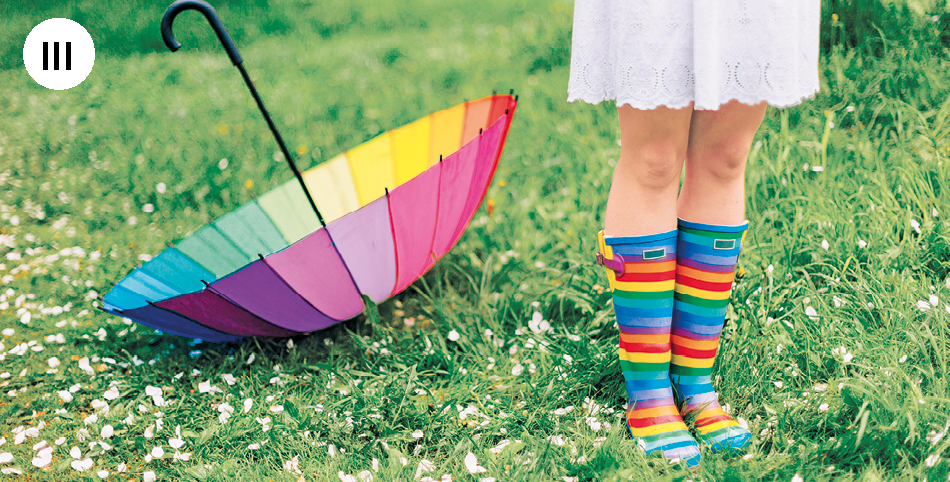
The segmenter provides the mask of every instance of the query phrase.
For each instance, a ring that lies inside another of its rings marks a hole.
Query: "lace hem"
[[[687,107],[693,99],[684,98],[662,103],[648,102],[638,99],[617,99],[606,94],[599,96],[588,94],[569,94],[567,101],[573,103],[579,101],[591,104],[598,104],[605,101],[615,101],[617,106],[627,105],[640,110],[653,110],[662,106],[672,109],[679,109]],[[774,108],[782,109],[796,106],[808,100],[814,99],[819,92],[819,87],[803,95],[778,98],[769,98],[752,95],[730,97],[723,100],[716,105],[709,104],[705,105],[694,105],[694,110],[717,110],[726,103],[732,100],[736,100],[743,104],[752,105],[765,101]]]

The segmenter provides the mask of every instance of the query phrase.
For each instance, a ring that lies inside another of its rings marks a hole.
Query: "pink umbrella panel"
[[[457,243],[485,196],[500,158],[517,102],[511,95],[495,95],[439,111],[401,128],[387,132],[302,174],[328,225],[321,226],[295,178],[201,228],[133,270],[104,297],[103,310],[164,332],[211,342],[235,341],[246,336],[286,337],[315,331],[363,313],[362,294],[379,303],[398,293],[422,276]]]

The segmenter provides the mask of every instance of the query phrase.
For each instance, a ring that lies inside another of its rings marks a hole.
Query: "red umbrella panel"
[[[132,271],[104,297],[104,310],[168,333],[215,342],[233,341],[245,336],[289,336],[318,330],[363,313],[362,294],[379,303],[404,289],[424,274],[457,243],[487,192],[503,148],[517,101],[511,95],[494,95],[434,113],[396,130],[392,130],[302,173],[302,179],[327,224],[322,226],[298,180],[291,179],[191,234]]]

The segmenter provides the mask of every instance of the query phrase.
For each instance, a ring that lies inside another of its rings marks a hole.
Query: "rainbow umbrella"
[[[440,111],[374,138],[302,173],[298,170],[240,62],[241,57],[211,6],[202,1],[188,0],[172,3],[162,21],[163,38],[172,51],[180,47],[170,32],[174,17],[183,10],[196,9],[205,15],[245,79],[296,177],[192,233],[135,269],[116,284],[103,300],[103,310],[168,333],[215,342],[233,341],[246,336],[291,336],[318,330],[363,313],[364,295],[378,303],[402,291],[425,273],[457,243],[484,197],[502,151],[518,99],[510,95],[493,95]]]

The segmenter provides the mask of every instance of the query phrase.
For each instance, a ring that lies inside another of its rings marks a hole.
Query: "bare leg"
[[[767,104],[763,102],[753,106],[731,101],[716,111],[693,111],[690,126],[685,179],[677,203],[677,215],[684,220],[708,224],[739,225],[745,220],[744,176],[747,156],[754,136],[764,117]]]
[[[677,238],[676,197],[687,146],[692,106],[677,110],[663,108],[647,111],[622,106],[618,109],[621,131],[621,154],[613,179],[607,206],[605,236],[600,239],[602,260],[619,261],[621,270],[607,269],[620,336],[618,353],[627,391],[626,423],[630,434],[646,454],[659,453],[669,459],[678,459],[688,467],[695,467],[701,459],[701,451],[678,412],[669,378],[669,363],[671,359],[670,336]]]
[[[690,118],[693,113],[692,104],[686,108],[673,110],[663,107],[648,111],[635,109],[626,104],[618,108],[621,133],[621,155],[613,177],[606,209],[605,232],[606,236],[626,236],[643,235],[669,231],[676,228],[676,198],[690,131]]]
[[[747,225],[744,221],[744,174],[746,159],[753,137],[763,118],[766,107],[764,103],[753,106],[745,105],[732,101],[715,111],[694,111],[692,118],[684,184],[678,202],[678,215],[682,220],[677,246],[677,258],[670,344],[672,356],[669,371],[680,406],[681,414],[692,413],[696,439],[712,448],[713,452],[741,449],[748,445],[751,434],[720,407],[717,394],[712,385],[712,369],[717,351],[736,264]]]

